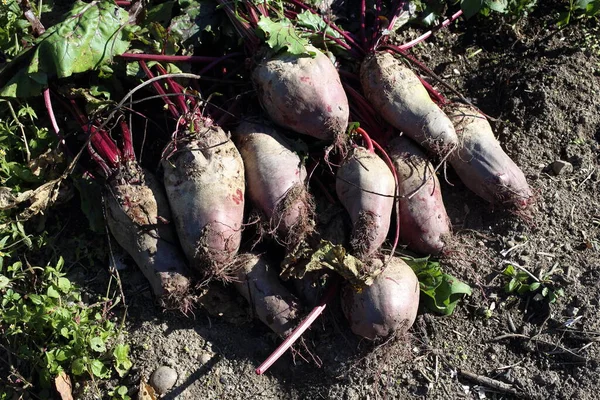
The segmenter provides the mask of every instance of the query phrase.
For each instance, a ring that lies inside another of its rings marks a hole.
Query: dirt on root
[[[160,365],[171,365],[178,373],[177,385],[163,398],[180,399],[390,399],[419,397],[433,399],[598,398],[597,383],[600,372],[600,234],[600,55],[590,41],[598,40],[599,28],[593,22],[569,26],[559,32],[550,26],[558,17],[542,6],[535,13],[509,26],[498,19],[460,22],[412,50],[414,55],[494,120],[493,127],[503,147],[524,172],[536,195],[535,210],[529,222],[491,206],[468,191],[450,169],[440,175],[445,205],[453,225],[454,239],[451,252],[441,260],[443,270],[470,284],[474,293],[460,302],[453,316],[443,317],[421,311],[408,336],[375,343],[353,336],[336,300],[305,336],[306,351],[284,355],[263,377],[253,371],[280,343],[261,323],[242,317],[212,316],[200,309],[188,318],[164,312],[152,304],[151,293],[134,267],[121,272],[129,305],[128,319],[134,369],[120,384],[126,384],[134,397],[141,378],[145,379]],[[551,276],[554,289],[562,288],[565,294],[554,303],[532,296],[509,296],[504,289],[508,280],[500,274],[508,263],[517,264],[537,277]],[[431,78],[426,78],[450,99],[454,95]],[[248,306],[234,297],[236,311]],[[406,37],[414,37],[418,31],[409,31]]]

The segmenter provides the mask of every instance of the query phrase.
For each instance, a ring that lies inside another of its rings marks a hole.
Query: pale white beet
[[[219,126],[202,127],[196,132],[172,144],[171,153],[163,160],[165,189],[170,203],[181,245],[192,266],[210,275],[222,275],[223,269],[232,261],[238,251],[241,239],[245,194],[244,166],[239,152],[228,136]]]

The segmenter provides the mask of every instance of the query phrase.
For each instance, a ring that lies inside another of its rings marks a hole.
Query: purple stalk
[[[220,58],[219,57],[199,56],[186,56],[164,55],[145,54],[123,53],[120,57],[136,61],[147,61],[170,62],[182,62],[203,63],[212,62]]]
[[[168,98],[165,91],[161,85],[157,82],[153,82],[152,84],[155,89],[159,95],[163,96],[163,100],[164,100],[168,107],[170,112],[175,119],[178,119],[180,115],[172,101]],[[144,61],[139,61],[140,66],[141,66],[145,73],[150,79],[154,78],[154,74],[149,69]]]

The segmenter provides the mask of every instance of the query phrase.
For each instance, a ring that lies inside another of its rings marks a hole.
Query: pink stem
[[[164,101],[167,105],[171,114],[176,120],[180,115],[172,101],[168,98],[165,91],[161,85],[157,82],[153,82],[152,84],[158,94],[162,96]],[[144,61],[138,61],[147,76],[151,79],[154,75],[147,66]]]
[[[57,123],[56,118],[54,113],[50,95],[50,91],[47,87],[43,92],[43,96],[46,109],[50,118],[51,123],[54,131],[57,136],[60,140],[63,145],[64,143],[64,139],[61,133]]]
[[[203,63],[212,62],[219,59],[221,57],[195,56],[185,56],[165,55],[145,54],[123,53],[120,57],[136,61],[146,61],[169,62],[184,62]]]
[[[439,25],[415,39],[398,47],[402,50],[407,50],[411,48],[430,37],[436,31],[449,25],[453,22],[464,13],[462,10],[459,10],[448,19],[445,20]]]
[[[298,326],[270,356],[255,370],[256,374],[261,375],[265,373],[295,342],[311,325],[325,309],[328,303],[333,297],[337,291],[339,282],[335,277],[334,280],[329,287],[327,291],[319,303]]]
[[[365,130],[359,127],[355,129],[363,138],[365,141],[367,148],[367,149],[370,153],[374,153],[373,142]]]
[[[406,2],[404,1],[399,0],[395,8],[393,13],[392,18],[390,18],[387,30],[390,31],[392,30],[400,14],[400,13]]]

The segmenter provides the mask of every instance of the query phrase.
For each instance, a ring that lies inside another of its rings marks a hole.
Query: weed
[[[562,288],[558,288],[556,284],[552,279],[552,275],[555,269],[554,267],[550,272],[542,274],[539,278],[520,267],[510,264],[503,270],[502,274],[509,279],[504,288],[506,292],[510,294],[529,295],[533,295],[533,299],[537,301],[544,299],[550,303],[555,303],[559,297],[564,297],[564,292]]]

